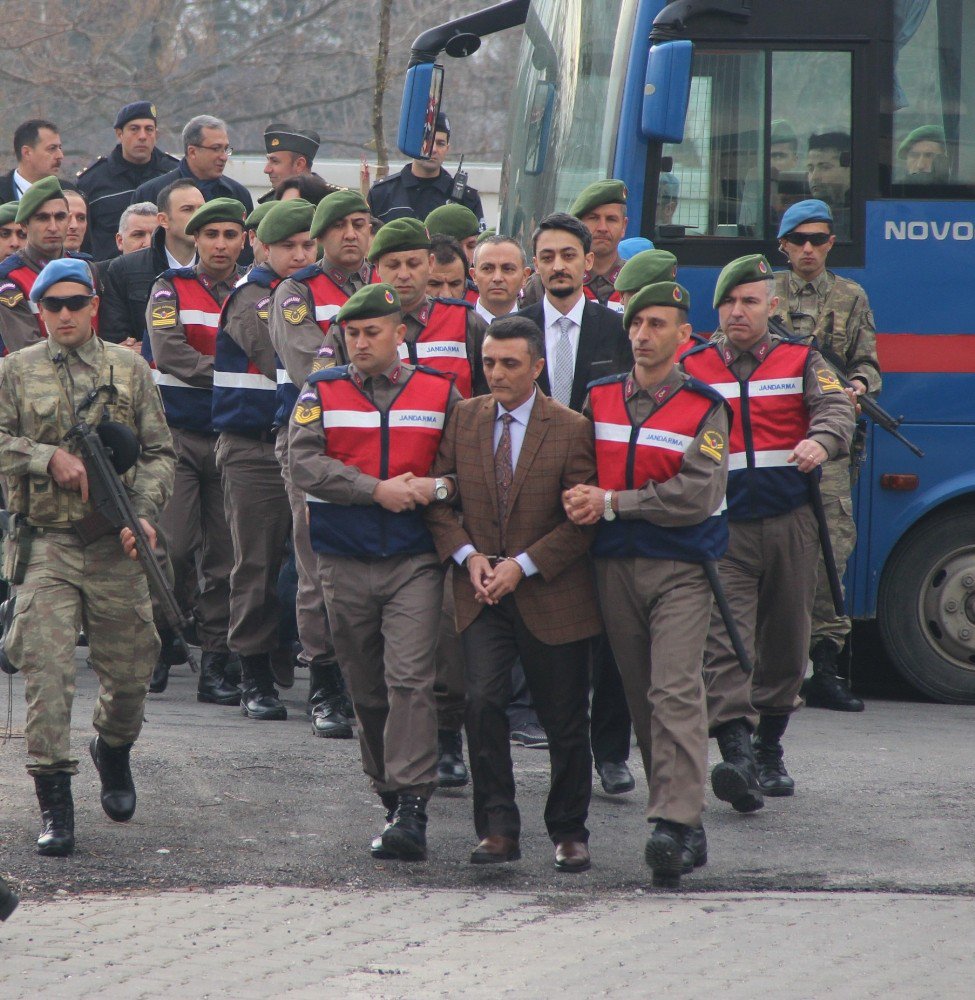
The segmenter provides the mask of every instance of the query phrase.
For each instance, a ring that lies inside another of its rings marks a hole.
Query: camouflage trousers
[[[27,706],[26,747],[31,760],[26,769],[32,774],[77,773],[78,759],[71,756],[70,739],[71,713],[76,684],[74,651],[82,624],[87,635],[92,664],[100,683],[93,719],[94,728],[111,747],[134,743],[142,727],[147,684],[161,646],[153,622],[147,580],[141,565],[125,556],[115,533],[86,546],[70,531],[43,531],[34,539],[24,582],[18,586],[15,613],[6,645],[7,654],[25,677]]]
[[[821,493],[838,575],[842,581],[846,565],[856,544],[856,528],[853,517],[849,458],[826,462],[822,469]],[[817,585],[812,618],[811,648],[824,639],[831,641],[838,649],[842,649],[851,630],[850,616],[836,616],[823,557],[820,550],[818,568]]]

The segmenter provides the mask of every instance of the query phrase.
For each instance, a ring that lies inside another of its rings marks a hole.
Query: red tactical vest
[[[412,364],[424,365],[455,376],[455,387],[464,398],[471,398],[473,391],[473,375],[467,349],[467,318],[469,311],[466,307],[434,301],[425,327],[415,342],[401,344],[399,350],[400,358]]]

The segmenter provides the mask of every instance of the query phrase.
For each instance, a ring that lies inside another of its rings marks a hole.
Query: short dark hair
[[[159,193],[156,200],[156,204],[159,212],[168,215],[170,210],[172,198],[176,191],[186,188],[195,188],[199,190],[198,185],[193,181],[187,178],[180,178],[165,186]]]
[[[582,245],[584,253],[588,254],[591,248],[592,238],[590,231],[579,219],[567,213],[552,213],[541,220],[532,235],[533,254],[537,245],[537,241],[541,234],[546,231],[559,230],[567,232],[579,239]]]
[[[481,238],[476,245],[474,255],[474,262],[475,264],[480,248],[488,246],[507,245],[511,245],[515,247],[521,256],[522,266],[527,266],[527,259],[523,248],[517,240],[508,236],[497,234]]]
[[[37,119],[31,119],[19,125],[15,131],[13,139],[13,147],[15,156],[19,163],[21,159],[21,150],[25,146],[35,147],[38,143],[40,130],[45,128],[59,134],[58,126],[47,120]]]
[[[299,197],[317,206],[323,198],[342,189],[338,186],[330,184],[316,174],[304,173],[284,180],[277,188],[275,194],[275,199],[280,201],[285,192],[292,189],[298,192]]]
[[[509,315],[498,319],[491,323],[485,336],[498,340],[524,339],[527,343],[530,356],[533,362],[545,356],[545,343],[543,333],[537,324],[523,316],[515,315]]]
[[[452,263],[455,259],[461,261],[466,275],[468,265],[466,255],[461,245],[451,236],[444,234],[434,234],[431,238],[431,251],[434,255],[436,264],[446,266]]]

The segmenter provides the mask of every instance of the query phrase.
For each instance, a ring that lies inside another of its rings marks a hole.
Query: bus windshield
[[[612,175],[620,103],[637,0],[537,0],[531,6],[520,54],[509,123],[510,146],[503,168],[501,231],[526,241],[540,218],[551,211],[566,210],[580,191],[589,183]]]

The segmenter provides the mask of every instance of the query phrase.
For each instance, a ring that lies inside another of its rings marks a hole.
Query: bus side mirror
[[[397,143],[399,150],[408,158],[430,159],[434,146],[436,121],[440,110],[444,73],[442,65],[431,63],[421,63],[409,67],[406,74],[400,116]]]
[[[535,86],[529,111],[526,146],[526,158],[525,173],[531,176],[541,175],[544,171],[547,155],[547,150],[551,128],[556,88],[554,83],[539,80]]]
[[[650,48],[647,65],[641,123],[641,131],[644,138],[659,142],[679,143],[683,141],[685,122],[689,101],[693,52],[693,43],[688,40],[677,40],[654,45]]]

